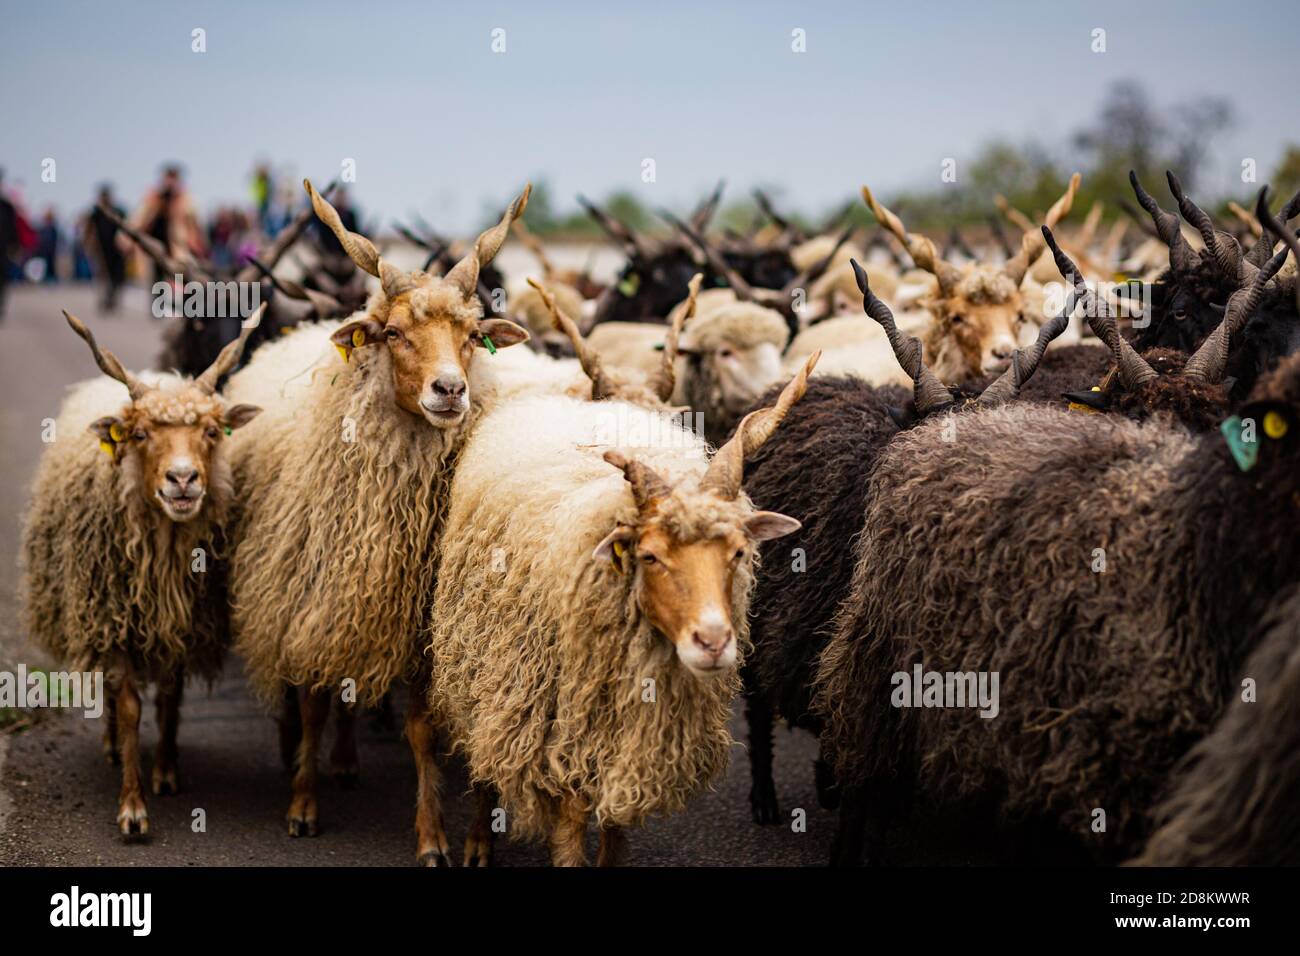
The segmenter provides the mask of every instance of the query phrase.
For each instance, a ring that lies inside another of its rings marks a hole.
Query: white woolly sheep
[[[651,815],[675,812],[722,769],[732,742],[727,726],[730,702],[740,687],[735,667],[747,643],[746,611],[752,578],[753,543],[790,533],[799,523],[780,514],[755,511],[740,489],[744,458],[758,449],[801,395],[814,359],[784,390],[774,407],[747,415],[734,438],[709,463],[704,443],[660,414],[621,402],[585,403],[558,396],[518,401],[486,415],[464,451],[453,482],[435,598],[425,642],[432,664],[429,701],[436,723],[466,757],[474,784],[495,787],[516,836],[548,838],[555,865],[584,864],[583,835],[590,816],[601,830],[600,864],[616,862],[624,828],[640,825]],[[485,804],[481,801],[465,859],[487,859]]]
[[[319,333],[268,351],[267,362],[255,359],[231,384],[231,394],[284,395],[234,447],[236,476],[249,484],[248,506],[239,520],[229,582],[235,640],[260,698],[279,700],[285,683],[301,688],[302,734],[288,818],[290,835],[314,835],[318,828],[315,790],[317,749],[332,697],[347,687],[361,704],[377,702],[398,679],[419,679],[420,667],[415,642],[432,594],[437,542],[454,456],[493,390],[476,385],[476,368],[494,361],[487,352],[527,340],[527,331],[504,319],[485,319],[477,293],[479,269],[492,260],[528,200],[528,188],[512,203],[499,223],[479,236],[472,250],[443,276],[403,272],[381,258],[368,239],[343,227],[337,212],[306,183],[314,208],[358,266],[381,281],[365,312],[332,330],[328,337],[342,355],[298,375],[309,346],[320,347]],[[420,782],[419,818],[437,820],[437,776],[419,689],[406,721]],[[355,774],[355,754],[347,734],[334,754],[335,770],[347,778]]]
[[[155,795],[177,792],[177,730],[181,696],[186,676],[214,679],[220,671],[225,649],[223,551],[234,492],[224,436],[255,418],[260,408],[226,402],[216,391],[217,379],[236,364],[247,340],[265,311],[265,304],[197,378],[127,372],[112,352],[100,348],[86,326],[66,311],[67,323],[86,341],[105,376],[74,386],[55,423],[55,439],[42,455],[23,532],[21,600],[25,629],[38,645],[76,670],[104,672],[107,698],[104,752],[123,767],[117,821],[123,837],[142,837],[148,834],[148,816],[140,784],[139,729],[141,690],[157,684],[159,738],[150,784]]]

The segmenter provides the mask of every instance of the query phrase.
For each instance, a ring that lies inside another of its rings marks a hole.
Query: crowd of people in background
[[[117,309],[122,288],[132,278],[153,283],[175,279],[148,257],[116,226],[114,216],[158,240],[174,254],[200,260],[222,273],[233,272],[246,263],[266,240],[274,237],[291,219],[300,200],[294,190],[277,196],[276,181],[268,164],[258,164],[251,177],[251,201],[246,205],[221,205],[203,223],[192,201],[180,166],[169,164],[163,167],[157,180],[129,215],[108,182],[101,185],[91,205],[70,221],[62,221],[52,205],[36,213],[29,210],[20,191],[10,187],[0,169],[0,319],[4,315],[7,291],[12,283],[46,283],[98,281],[102,286],[101,309],[110,314]],[[353,216],[346,204],[339,210]]]

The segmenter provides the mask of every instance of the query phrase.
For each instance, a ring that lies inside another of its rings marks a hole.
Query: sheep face
[[[724,341],[711,351],[705,360],[711,367],[711,379],[717,383],[721,404],[730,415],[739,415],[754,404],[761,395],[781,378],[781,352],[774,343],[766,342],[747,347],[740,347]]]
[[[127,404],[117,415],[100,418],[89,427],[131,485],[174,522],[185,523],[197,517],[203,507],[210,476],[220,464],[220,447],[226,433],[249,422],[261,411],[257,406],[239,404],[226,409],[219,398],[189,384],[180,390],[156,389]]]
[[[353,349],[372,347],[387,349],[392,371],[395,404],[441,429],[458,428],[470,406],[468,370],[476,348],[504,347],[528,340],[525,329],[505,319],[483,319],[477,298],[466,299],[460,291],[433,277],[417,274],[418,286],[393,298],[381,297],[365,318],[345,324],[330,337],[350,360]]]
[[[799,527],[798,521],[772,512],[754,512],[744,500],[726,500],[707,492],[676,489],[643,505],[638,525],[619,525],[596,547],[595,559],[613,562],[619,572],[633,574],[636,604],[651,626],[674,645],[678,659],[695,677],[708,678],[724,674],[737,665],[737,646],[733,612],[733,589],[742,567],[747,575],[752,557],[751,543],[787,535]]]
[[[958,284],[955,296],[931,299],[926,305],[934,315],[934,322],[927,334],[925,344],[926,355],[934,356],[932,368],[943,381],[962,381],[1003,370],[1019,343],[1021,335],[1027,324],[1024,301],[1019,288],[1001,273],[977,267]]]

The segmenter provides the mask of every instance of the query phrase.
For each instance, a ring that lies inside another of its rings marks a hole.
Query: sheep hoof
[[[314,837],[318,835],[319,829],[317,822],[313,820],[297,819],[291,818],[288,823],[289,835],[296,838],[301,837]]]
[[[151,788],[154,795],[160,796],[177,794],[179,789],[175,767],[164,769],[156,765],[152,773]]]
[[[491,866],[493,849],[490,841],[471,838],[466,843],[464,854],[464,866],[474,868],[486,868]]]
[[[424,867],[451,867],[452,863],[449,857],[441,850],[435,849],[426,852],[420,855],[417,860],[417,865]]]
[[[122,801],[117,819],[120,832],[125,841],[132,842],[143,840],[148,834],[148,823],[147,812],[142,800],[137,797]]]
[[[109,745],[104,748],[104,755],[107,763],[111,766],[116,767],[120,766],[121,762],[120,753]]]
[[[751,788],[750,799],[753,818],[754,822],[759,825],[768,825],[777,823],[780,816],[780,811],[776,796],[774,783],[769,780],[762,783],[757,783]]]

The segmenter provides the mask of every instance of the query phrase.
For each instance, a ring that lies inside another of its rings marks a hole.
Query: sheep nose
[[[1014,351],[1014,346],[1006,342],[1002,342],[995,346],[992,351],[993,356],[998,359],[1005,359],[1010,357]]]
[[[716,660],[726,649],[733,639],[734,633],[731,627],[709,627],[705,628],[697,628],[692,631],[692,637],[693,643]]]
[[[166,471],[166,478],[171,482],[179,486],[183,489],[193,482],[197,480],[198,474],[197,469],[190,468],[188,469],[175,469]]]
[[[466,389],[466,382],[461,377],[442,376],[433,382],[432,388],[435,393],[451,398],[456,398],[462,395]]]

